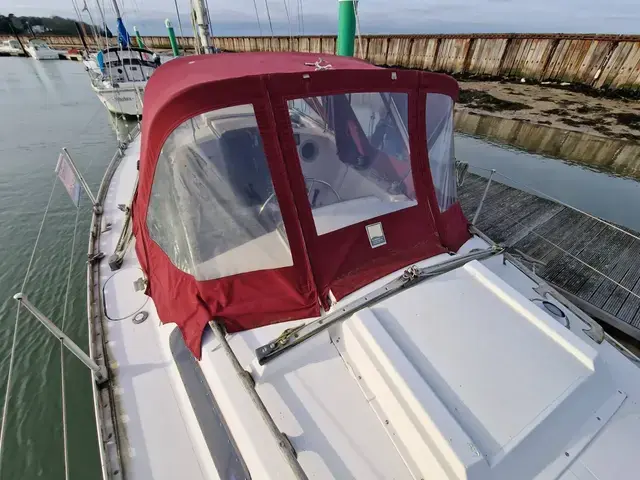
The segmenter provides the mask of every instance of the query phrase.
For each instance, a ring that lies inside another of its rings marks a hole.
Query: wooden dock
[[[587,313],[640,341],[640,299],[630,293],[625,288],[640,296],[640,241],[591,217],[554,202],[500,183],[501,179],[495,175],[476,224],[479,230],[497,243],[512,247],[532,258],[544,262],[545,266],[536,266],[535,270],[538,275],[553,285]],[[467,218],[472,219],[486,186],[487,179],[473,174],[468,174],[463,184],[458,190],[460,201]],[[577,257],[594,269],[587,266],[571,256]],[[624,229],[637,236],[640,234]]]

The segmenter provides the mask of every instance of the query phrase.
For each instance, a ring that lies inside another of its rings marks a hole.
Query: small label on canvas
[[[370,244],[372,248],[376,248],[387,244],[386,239],[383,229],[382,224],[379,222],[374,224],[366,225],[366,229]]]

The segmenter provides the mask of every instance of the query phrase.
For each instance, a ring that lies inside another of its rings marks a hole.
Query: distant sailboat
[[[138,116],[142,114],[144,91],[147,82],[155,70],[160,64],[160,57],[148,49],[131,46],[131,40],[122,20],[116,0],[112,0],[117,16],[118,37],[119,47],[107,47],[83,62],[91,80],[91,85],[100,100],[111,113]]]

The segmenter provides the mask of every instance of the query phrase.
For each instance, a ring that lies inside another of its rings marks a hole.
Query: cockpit
[[[254,111],[252,105],[238,105],[200,114],[181,124],[165,142],[157,167],[147,222],[151,235],[179,268],[202,281],[243,273],[248,268],[259,270],[293,265],[289,243]],[[327,95],[287,100],[287,106],[300,168],[317,235],[322,235],[376,217],[415,206],[417,202],[411,169],[408,125],[408,96],[403,93],[359,93]],[[451,101],[436,124],[437,132],[432,132],[432,148],[443,148],[436,139],[451,132]],[[433,159],[451,169],[451,151],[442,151],[441,158]]]
[[[199,329],[210,316],[224,317],[233,331],[286,320],[316,316],[335,301],[385,275],[430,256],[457,249],[469,236],[467,223],[456,200],[453,143],[453,106],[458,86],[452,78],[426,72],[385,70],[351,58],[333,57],[320,61],[312,54],[272,53],[207,55],[173,60],[158,69],[146,87],[139,188],[134,207],[134,228],[139,252],[159,314],[180,324],[196,317]]]

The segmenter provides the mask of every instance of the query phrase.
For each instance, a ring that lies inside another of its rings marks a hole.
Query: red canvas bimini
[[[436,254],[457,250],[469,237],[466,221],[456,200],[453,143],[453,106],[458,94],[457,82],[449,77],[428,72],[379,68],[352,58],[294,53],[243,53],[185,57],[171,61],[157,70],[146,87],[138,193],[133,206],[137,255],[148,278],[148,290],[163,322],[177,322],[192,353],[199,357],[201,336],[207,322],[217,316],[231,332],[288,320],[317,316],[334,301],[385,275]]]

